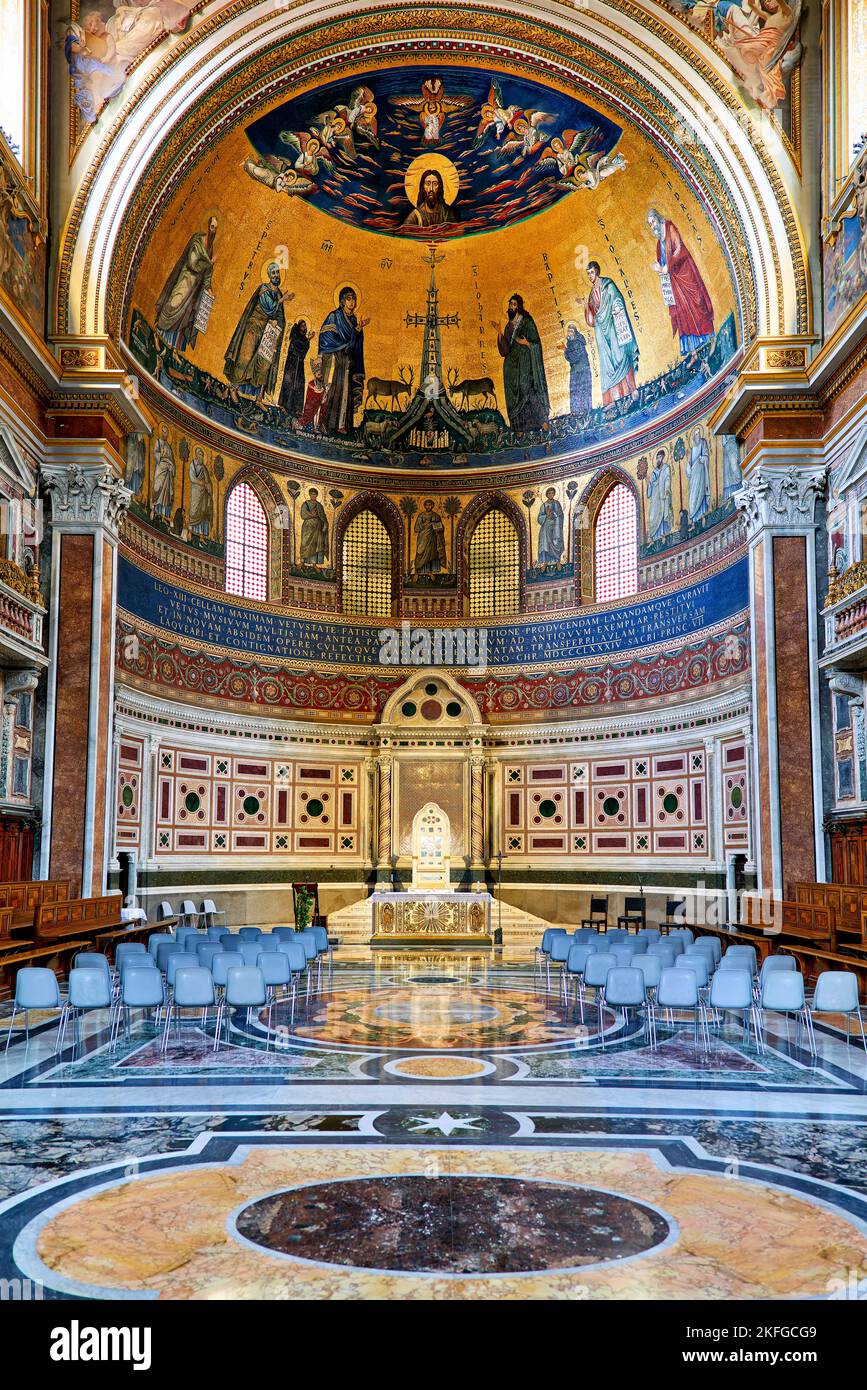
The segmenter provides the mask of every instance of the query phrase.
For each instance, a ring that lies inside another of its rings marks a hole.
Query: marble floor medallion
[[[235,1218],[235,1230],[252,1244],[293,1257],[366,1269],[460,1275],[534,1272],[557,1269],[573,1269],[637,1256],[660,1246],[671,1236],[672,1224],[662,1213],[635,1199],[596,1189],[498,1176],[451,1176],[404,1175],[374,1177],[309,1185],[270,1195],[246,1206]]]

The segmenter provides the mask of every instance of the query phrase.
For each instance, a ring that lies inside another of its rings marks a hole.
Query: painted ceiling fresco
[[[734,280],[715,225],[694,192],[642,133],[553,84],[544,87],[510,71],[471,70],[457,62],[362,73],[300,94],[219,137],[164,209],[144,248],[131,298],[127,340],[141,368],[187,406],[216,425],[278,450],[369,467],[468,467],[520,463],[610,444],[633,449],[687,426],[719,395],[739,345]]]
[[[622,130],[614,122],[568,95],[517,77],[501,78],[482,71],[455,67],[442,74],[427,67],[408,67],[367,74],[362,84],[334,83],[286,103],[248,127],[247,134],[256,153],[245,165],[252,177],[297,194],[337,218],[372,230],[424,239],[431,235],[450,237],[494,230],[535,214],[569,194],[591,189],[626,166],[614,150]],[[441,197],[419,207],[421,181],[428,170],[439,174]]]

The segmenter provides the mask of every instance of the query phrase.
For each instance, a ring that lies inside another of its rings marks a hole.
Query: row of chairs
[[[180,928],[176,934],[151,933],[147,946],[138,941],[118,944],[113,967],[102,952],[79,952],[73,959],[64,999],[53,970],[42,967],[26,967],[19,970],[6,1044],[7,1052],[18,1012],[24,1011],[26,1039],[30,1037],[30,1013],[58,1011],[60,1018],[55,1051],[61,1051],[70,1018],[77,1038],[80,1019],[92,1009],[112,1009],[110,1036],[116,1042],[121,1008],[127,1029],[130,1009],[156,1009],[160,1017],[163,1007],[168,1005],[167,1026],[173,1007],[198,1007],[197,1000],[186,996],[204,989],[204,981],[182,981],[181,1003],[176,992],[177,976],[185,969],[203,969],[210,974],[216,1002],[225,1008],[224,996],[229,972],[238,969],[262,970],[264,961],[266,1000],[271,1011],[275,990],[284,985],[292,994],[292,1021],[294,1017],[298,978],[306,972],[309,1000],[314,962],[317,966],[317,989],[321,984],[322,958],[327,956],[330,973],[333,957],[324,928],[311,928],[298,933],[287,926],[266,934],[258,929],[243,929],[247,936],[220,931],[219,942],[191,928]],[[157,978],[141,979],[143,971]],[[231,1007],[244,1001],[230,999]],[[162,1045],[167,1046],[168,1027]]]
[[[804,978],[791,955],[769,955],[758,970],[756,947],[744,944],[731,945],[723,955],[717,937],[700,937],[696,942],[690,929],[683,928],[661,941],[633,940],[605,950],[605,939],[584,932],[580,941],[566,934],[547,942],[547,966],[560,959],[563,1002],[568,1006],[568,981],[574,981],[574,997],[584,1019],[585,990],[594,989],[603,1046],[602,1011],[604,1004],[625,1010],[643,1009],[645,1025],[652,1047],[656,1046],[656,1013],[663,1009],[672,1021],[674,1009],[692,1011],[697,1038],[699,1027],[709,1048],[709,1013],[741,1012],[746,1030],[751,1022],[759,1050],[764,1050],[764,1016],[773,1013],[795,1018],[805,1034],[811,1054],[816,1055],[813,1014],[846,1016],[848,1046],[853,1016],[857,1020],[866,1052],[867,1048],[856,975],[848,971],[825,971],[818,976],[812,1000],[807,1000]]]
[[[548,990],[551,982],[551,964],[563,964],[573,944],[586,945],[592,950],[613,950],[625,953],[648,950],[652,947],[671,946],[673,953],[683,949],[685,943],[693,944],[693,932],[688,928],[676,928],[663,937],[662,930],[655,928],[641,928],[634,934],[625,928],[616,928],[600,934],[594,927],[585,926],[571,933],[561,928],[547,928],[534,954],[534,979],[538,970],[540,981],[544,970]]]
[[[217,919],[222,918],[222,930],[226,930],[226,912],[217,909],[215,902],[205,898],[197,909],[193,900],[182,900],[179,910],[175,910],[169,900],[161,900],[157,910],[157,923],[168,920],[176,920],[179,927],[195,928],[218,927]]]

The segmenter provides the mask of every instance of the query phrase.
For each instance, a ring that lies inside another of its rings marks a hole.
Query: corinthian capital
[[[816,502],[826,494],[826,468],[810,464],[803,467],[791,466],[777,468],[760,466],[749,477],[734,497],[735,503],[744,515],[748,538],[752,539],[764,529],[784,531],[791,529],[801,530],[816,524]]]
[[[116,539],[120,524],[131,500],[131,492],[106,464],[42,465],[41,474],[46,490],[51,500],[51,519],[54,526],[87,531],[103,528],[112,539]]]

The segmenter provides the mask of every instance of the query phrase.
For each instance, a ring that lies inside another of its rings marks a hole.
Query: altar
[[[474,946],[491,944],[491,895],[486,892],[438,891],[376,892],[372,895],[372,926],[371,945],[393,946],[400,945]]]
[[[450,827],[448,815],[435,802],[427,802],[414,816],[412,830],[412,885],[410,891],[377,891],[372,896],[372,922],[371,945],[404,945],[471,946],[491,944],[491,895],[485,891],[455,892],[450,888]]]

